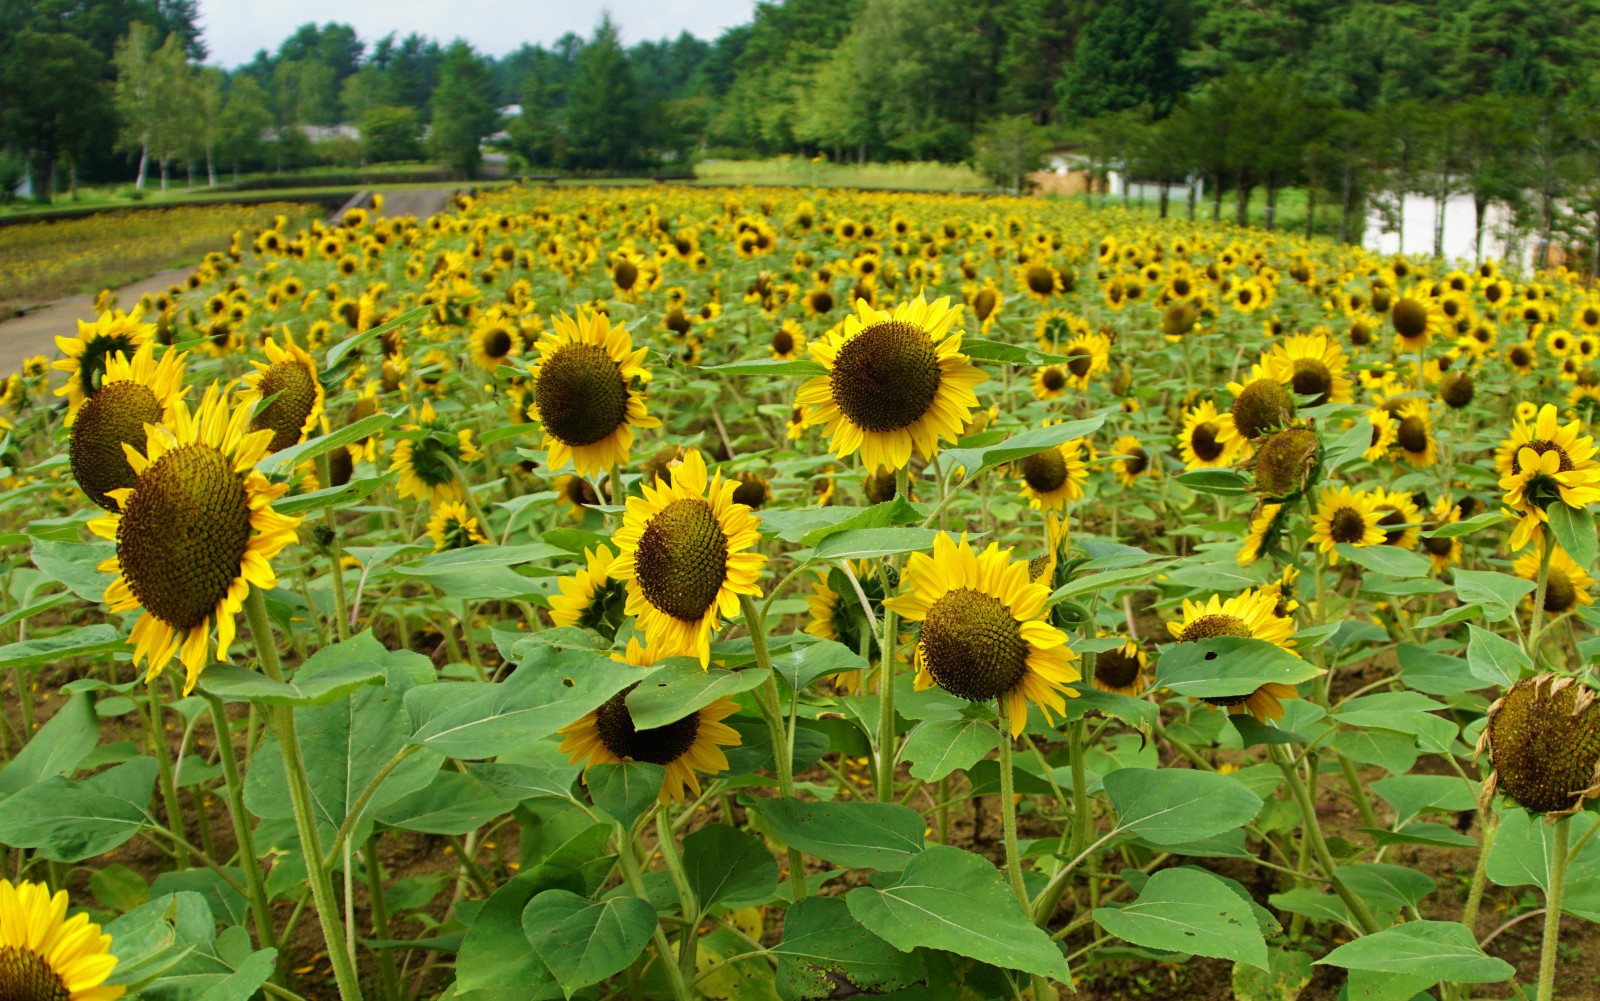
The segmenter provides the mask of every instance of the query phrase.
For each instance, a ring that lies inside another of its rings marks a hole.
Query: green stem
[[[373,933],[376,939],[388,940],[393,938],[385,893],[384,877],[377,850],[377,837],[368,838],[363,854],[363,867],[370,898]],[[383,995],[386,1001],[398,1001],[402,996],[398,972],[391,949],[379,949],[378,954],[379,966]]]
[[[1286,757],[1279,746],[1273,744],[1269,749],[1269,754],[1284,776],[1298,804],[1302,817],[1302,831],[1313,853],[1341,899],[1350,911],[1352,916],[1365,934],[1372,934],[1381,929],[1362,898],[1349,889],[1338,876],[1337,866],[1322,834],[1308,788],[1298,771]]]
[[[243,784],[224,706],[220,699],[208,693],[202,693],[210,708],[237,846],[239,865],[244,872],[259,948],[276,948],[278,944],[271,923],[270,906],[253,841],[253,834],[243,800]]]
[[[345,1001],[361,1001],[362,994],[353,958],[347,949],[342,919],[329,872],[324,863],[309,784],[299,746],[293,710],[285,705],[268,708],[280,745],[304,863],[340,997]],[[252,587],[245,602],[245,612],[263,669],[271,681],[283,683],[284,678],[263,597],[259,589]]]
[[[690,1001],[693,996],[681,970],[671,959],[670,945],[659,920],[651,936],[659,959],[669,982],[675,1001]],[[631,839],[626,829],[618,825],[616,831],[619,849],[619,863],[631,891],[638,899],[648,901],[649,897],[645,890]]]
[[[1353,762],[1343,754],[1336,754],[1341,766],[1343,774],[1362,819],[1368,829],[1376,830],[1381,829],[1366,788],[1362,782]]]
[[[1569,857],[1569,838],[1570,816],[1562,816],[1550,831],[1551,841],[1549,860],[1548,884],[1537,994],[1538,1001],[1553,1001],[1556,963],[1558,952],[1560,922]]]
[[[879,672],[880,719],[877,738],[878,748],[875,793],[878,802],[894,802],[894,782],[898,750],[895,699],[895,673],[898,614],[886,605],[883,609],[883,633],[879,643],[882,653]],[[885,595],[890,595],[889,578],[886,570],[880,568],[880,582]],[[897,471],[897,488],[903,490],[898,484],[904,482],[906,470]]]
[[[793,772],[776,680],[766,639],[764,621],[750,596],[741,594],[740,603],[747,630],[751,636],[753,653],[757,666],[767,670],[767,677],[756,699],[768,726],[773,749],[774,769],[781,796],[794,798]],[[789,846],[787,853],[791,886],[795,902],[807,896],[803,859],[798,849]]]
[[[1072,781],[1073,833],[1071,843],[1071,855],[1083,851],[1089,840],[1090,825],[1086,767],[1084,759],[1084,740],[1086,720],[1080,719],[1073,723],[1069,730],[1069,750]]]
[[[328,549],[332,564],[332,586],[335,609],[335,631],[340,641],[348,640],[350,627],[347,596],[343,574],[342,551],[339,541],[337,519],[332,505],[323,509],[324,523],[328,531],[329,539]],[[329,455],[325,453],[315,459],[319,482],[324,488],[332,486]]]
[[[177,793],[170,750],[167,745],[162,727],[159,700],[153,681],[147,689],[146,696],[147,721],[158,766],[159,786],[169,829],[180,834],[186,833],[182,812]],[[175,861],[179,869],[188,867],[188,851],[180,844],[175,847]]]
[[[1014,785],[1012,740],[1007,709],[1007,698],[1003,695],[998,698],[997,740],[1003,837],[1005,850],[1005,866],[1009,882],[1019,901],[1026,910],[1030,904],[1022,876],[1017,837],[1016,810]]]
[[[658,847],[678,897],[681,910],[688,925],[680,934],[679,947],[679,967],[686,978],[692,978],[696,967],[696,957],[700,911],[696,896],[688,881],[681,857],[678,852],[667,809],[663,808],[657,814]]]
[[[1499,824],[1499,815],[1491,811],[1485,811],[1482,816],[1484,826],[1482,843],[1460,922],[1476,937],[1476,923],[1486,885],[1487,862],[1494,844]]]
[[[1543,615],[1548,586],[1549,570],[1554,548],[1553,533],[1547,527],[1541,534],[1541,553],[1535,593],[1533,599],[1527,643],[1527,651],[1529,658],[1538,663],[1537,643],[1543,631]]]

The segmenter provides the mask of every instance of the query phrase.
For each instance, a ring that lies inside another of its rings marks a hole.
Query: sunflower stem
[[[1381,929],[1363,899],[1348,888],[1338,876],[1338,867],[1323,837],[1309,790],[1299,771],[1285,755],[1279,745],[1269,745],[1269,755],[1285,777],[1302,815],[1302,832],[1319,864],[1364,934],[1372,934]]]
[[[678,965],[671,960],[671,948],[659,919],[652,934],[653,944],[669,983],[675,1001],[689,1001],[693,996]],[[632,839],[626,829],[620,823],[615,830],[619,848],[619,862],[624,878],[635,897],[648,902],[649,898],[644,886]]]
[[[882,651],[879,672],[880,718],[878,732],[878,754],[875,793],[877,802],[894,802],[894,781],[896,768],[897,750],[895,695],[895,664],[898,627],[898,614],[885,604],[883,608],[883,634],[879,644]],[[887,597],[892,590],[887,569],[880,564],[880,582],[883,594]],[[897,470],[897,491],[906,480],[906,470]]]
[[[337,519],[332,506],[323,508],[323,519],[328,532],[329,542],[327,547],[332,564],[332,587],[335,609],[335,624],[336,634],[341,642],[348,639],[350,626],[348,608],[348,602],[343,575],[342,550],[339,541]],[[331,468],[328,454],[324,453],[316,457],[316,468],[319,483],[324,487],[331,486]]]
[[[489,521],[475,497],[472,486],[460,466],[453,458],[446,454],[441,457],[451,472],[455,482],[459,485],[465,503],[470,513],[477,521],[479,530],[485,537],[489,537],[490,529]]]
[[[1556,961],[1558,954],[1560,922],[1569,857],[1569,841],[1570,815],[1560,817],[1550,832],[1548,882],[1537,995],[1537,1001],[1553,1001]]]
[[[1548,590],[1549,572],[1554,549],[1553,533],[1546,528],[1541,534],[1541,546],[1540,561],[1531,611],[1529,629],[1527,637],[1527,652],[1530,659],[1538,662],[1537,644],[1544,630],[1543,615]]]
[[[243,786],[225,707],[219,698],[207,692],[201,692],[209,706],[223,772],[231,819],[233,824],[240,867],[244,872],[259,948],[276,948],[278,944],[272,925],[269,899],[264,886],[249,820],[243,799]]]
[[[340,996],[345,1001],[361,1001],[362,995],[353,957],[345,947],[346,937],[330,874],[324,863],[309,784],[299,746],[292,707],[284,706],[266,707],[278,737],[308,880]],[[252,587],[245,602],[245,611],[263,670],[270,680],[283,684],[284,678],[264,600],[260,589]]]
[[[153,683],[147,690],[146,700],[147,722],[158,766],[159,785],[168,828],[181,834],[185,832],[182,812],[177,793],[170,750],[167,745],[162,727],[159,701]],[[189,855],[185,844],[179,843],[174,848],[175,860],[179,868],[187,868]]]
[[[765,623],[749,594],[740,594],[739,599],[747,630],[751,636],[753,655],[757,665],[767,671],[767,676],[757,698],[758,705],[767,722],[773,750],[774,769],[781,796],[794,799],[793,770],[774,670],[766,640]],[[790,881],[794,900],[798,901],[807,895],[803,858],[798,848],[788,847],[787,854]]]
[[[1498,832],[1499,815],[1491,811],[1483,811],[1481,815],[1483,822],[1483,835],[1478,858],[1469,888],[1468,896],[1462,913],[1461,922],[1476,938],[1476,923],[1486,885],[1487,863]]]
[[[1003,839],[1005,850],[1005,867],[1012,890],[1025,910],[1029,908],[1029,901],[1023,880],[1018,845],[1013,766],[1013,744],[1006,696],[997,699],[997,742]]]
[[[363,851],[363,869],[371,903],[371,918],[374,938],[381,940],[392,939],[389,912],[385,895],[384,876],[377,850],[377,836],[368,839]],[[383,949],[378,952],[379,967],[383,997],[388,1001],[398,1001],[402,996],[399,974],[395,964],[393,950]]]
[[[696,966],[700,908],[694,892],[688,881],[682,860],[677,848],[668,810],[661,808],[656,815],[658,841],[657,846],[677,895],[684,918],[691,924],[680,932],[678,962],[680,970],[686,978],[693,977]]]

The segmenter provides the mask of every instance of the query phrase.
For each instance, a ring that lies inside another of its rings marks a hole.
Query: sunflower
[[[1514,551],[1542,537],[1542,526],[1548,519],[1546,508],[1558,499],[1572,508],[1583,508],[1600,500],[1600,463],[1595,462],[1593,437],[1580,434],[1581,424],[1577,419],[1560,426],[1554,404],[1541,407],[1531,423],[1519,416],[1509,436],[1499,447],[1495,459],[1506,506],[1523,516],[1509,542]]]
[[[1062,365],[1047,365],[1036,369],[1032,377],[1033,391],[1037,399],[1046,400],[1058,398],[1064,395],[1068,382],[1067,370]]]
[[[604,314],[579,308],[576,318],[563,313],[552,319],[552,328],[536,344],[540,358],[529,374],[534,387],[529,417],[542,423],[550,468],[559,470],[570,461],[578,473],[585,476],[628,462],[635,428],[658,428],[660,420],[648,414],[642,385],[650,381],[650,372],[642,364],[647,348],[634,349],[625,325],[612,325]]]
[[[1346,376],[1346,359],[1337,341],[1323,334],[1294,334],[1272,346],[1262,359],[1264,367],[1279,381],[1289,386],[1296,395],[1313,397],[1310,405],[1351,402],[1352,381]]]
[[[250,424],[251,431],[271,430],[272,434],[268,448],[268,452],[276,452],[302,442],[318,424],[324,411],[325,394],[319,379],[315,361],[297,345],[285,328],[283,346],[269,336],[263,346],[267,362],[252,361],[255,372],[246,376],[238,398],[238,406],[254,414]]]
[[[452,432],[446,422],[438,419],[430,402],[424,402],[417,422],[404,429],[417,434],[415,438],[406,437],[398,440],[391,458],[390,470],[399,473],[399,496],[428,501],[433,506],[463,499],[462,488],[453,467],[463,462],[480,461],[483,457],[473,442],[471,429],[465,428]]]
[[[512,318],[497,310],[489,310],[482,315],[475,325],[471,335],[472,355],[474,362],[479,368],[492,372],[502,364],[521,353],[523,346],[523,339],[520,327]]]
[[[1318,551],[1328,555],[1330,565],[1337,565],[1339,558],[1335,548],[1339,543],[1360,547],[1379,545],[1385,541],[1385,533],[1379,525],[1378,496],[1365,491],[1353,491],[1347,486],[1324,488],[1319,498],[1317,509],[1312,519],[1313,530],[1309,540],[1317,544]]]
[[[805,349],[806,341],[803,327],[794,320],[784,319],[773,333],[770,343],[770,348],[774,358],[783,361],[796,360]]]
[[[639,761],[662,766],[666,772],[657,801],[664,803],[684,801],[686,788],[697,797],[701,791],[699,774],[714,775],[728,770],[729,764],[722,748],[741,745],[740,733],[721,721],[738,712],[738,705],[725,696],[669,724],[641,730],[635,727],[625,699],[640,683],[635,682],[577,721],[558,731],[565,736],[558,749],[569,756],[570,763],[585,765],[585,771],[595,765]],[[649,660],[649,654],[631,656],[628,661]]]
[[[866,467],[898,469],[908,465],[913,449],[929,460],[936,453],[940,437],[955,441],[978,401],[971,388],[988,378],[960,353],[961,332],[950,332],[960,317],[961,306],[951,308],[947,297],[928,304],[920,297],[896,306],[892,313],[861,302],[841,327],[809,345],[810,356],[830,371],[806,382],[797,393],[797,404],[805,408],[807,424],[824,424],[833,453],[843,458],[859,450]]]
[[[611,539],[620,552],[608,570],[610,577],[627,582],[626,612],[635,617],[658,656],[695,655],[703,666],[709,665],[710,634],[718,629],[718,618],[738,614],[738,595],[760,595],[757,580],[767,558],[751,549],[759,543],[759,522],[745,506],[732,500],[738,481],[723,479],[719,470],[708,484],[706,464],[698,450],[691,449],[673,470],[670,480],[643,487],[644,497],[629,497],[624,522]]]
[[[1026,727],[1027,703],[1038,704],[1048,721],[1065,710],[1064,697],[1077,695],[1067,684],[1081,679],[1065,634],[1048,622],[1048,586],[1030,582],[1028,562],[1011,560],[1011,551],[992,544],[980,555],[969,544],[942,533],[934,539],[933,555],[913,553],[902,575],[902,593],[884,602],[907,621],[922,623],[916,656],[918,690],[936,685],[969,702],[1003,699],[1013,738]]]
[[[1150,455],[1138,438],[1125,434],[1114,442],[1112,452],[1118,456],[1112,463],[1113,471],[1118,481],[1125,487],[1134,487],[1142,477],[1157,475],[1158,469],[1152,463]]]
[[[810,616],[803,631],[820,639],[834,641],[863,656],[869,665],[876,666],[881,658],[881,646],[862,609],[859,596],[842,569],[832,568],[825,572],[819,571],[812,594],[805,596]],[[876,617],[881,616],[884,593],[882,578],[875,564],[868,560],[851,560],[850,570]],[[853,694],[865,694],[863,671],[848,671],[833,675],[832,680],[841,690]]]
[[[134,352],[131,358],[119,351],[108,360],[98,388],[68,413],[65,423],[71,429],[69,451],[74,478],[90,499],[105,510],[118,511],[117,503],[109,496],[110,491],[134,486],[137,477],[124,452],[124,446],[141,447],[147,439],[145,425],[165,425],[172,420],[172,407],[182,396],[186,354],[168,350],[159,362],[154,361],[155,342],[147,341]]]
[[[581,520],[586,516],[586,507],[601,504],[601,499],[595,487],[585,478],[572,474],[566,474],[555,478],[552,484],[552,490],[574,519]]]
[[[1526,340],[1512,344],[1506,348],[1505,359],[1515,372],[1522,375],[1527,375],[1532,373],[1538,360],[1538,354],[1534,345]]]
[[[809,316],[815,319],[824,317],[831,312],[837,304],[837,300],[833,292],[825,285],[819,285],[807,291],[802,298],[802,304]]]
[[[144,610],[130,634],[135,665],[148,660],[147,680],[161,673],[176,654],[186,669],[185,696],[190,692],[207,662],[211,625],[217,626],[216,659],[225,661],[235,633],[235,618],[251,586],[269,590],[277,584],[270,560],[294,540],[300,519],[276,514],[270,505],[287,491],[287,484],[273,485],[251,467],[267,452],[270,430],[248,431],[249,409],[229,406],[219,385],[212,383],[193,415],[181,399],[173,404],[171,428],[149,427],[145,453],[124,449],[137,477],[134,487],[110,491],[120,510],[89,522],[96,535],[117,541],[117,553],[98,568],[117,575],[103,598],[114,612]]]
[[[1247,314],[1255,312],[1267,304],[1269,297],[1267,290],[1261,282],[1253,278],[1236,284],[1228,293],[1228,301],[1239,311]]]
[[[1088,468],[1084,456],[1086,442],[1082,439],[1073,439],[1029,455],[1016,463],[1016,469],[1023,482],[1021,496],[1028,501],[1031,508],[1057,513],[1084,496],[1083,484],[1088,480]]]
[[[74,338],[56,337],[56,344],[64,357],[52,363],[50,368],[67,373],[66,382],[53,395],[69,397],[69,411],[75,411],[99,386],[110,359],[119,352],[132,356],[140,346],[154,338],[157,329],[155,324],[141,323],[141,311],[136,307],[130,314],[113,310],[100,313],[94,323],[78,320],[78,336]]]
[[[1395,300],[1390,309],[1390,320],[1404,350],[1418,351],[1425,347],[1435,337],[1444,333],[1447,326],[1447,318],[1438,300],[1419,289],[1414,288]]]
[[[1286,527],[1288,517],[1286,513],[1287,505],[1279,503],[1264,503],[1252,514],[1244,543],[1235,557],[1240,566],[1252,565],[1274,546]]]
[[[1075,335],[1060,352],[1068,359],[1060,365],[1065,371],[1068,384],[1081,391],[1087,391],[1094,377],[1108,370],[1110,341],[1101,333]]]
[[[1388,410],[1382,407],[1376,407],[1367,411],[1364,416],[1371,428],[1371,436],[1368,448],[1363,453],[1363,459],[1369,462],[1376,462],[1387,457],[1390,449],[1395,443],[1398,431],[1398,422]]]
[[[1145,689],[1148,664],[1148,656],[1138,641],[1131,638],[1115,649],[1097,653],[1094,658],[1092,684],[1095,690],[1137,698]],[[1102,637],[1110,635],[1101,632]]]
[[[1595,582],[1585,569],[1577,563],[1558,545],[1552,545],[1543,609],[1546,613],[1557,615],[1570,611],[1580,605],[1590,605],[1595,601],[1590,591]],[[1513,574],[1525,580],[1537,582],[1541,559],[1538,547],[1529,547],[1513,564]],[[1526,599],[1530,605],[1534,597],[1530,594]]]
[[[623,617],[624,585],[608,576],[616,555],[607,545],[601,544],[593,550],[584,549],[585,565],[573,574],[559,579],[557,583],[559,593],[548,596],[551,619],[555,626],[592,629],[609,638],[614,637]]]
[[[452,500],[441,505],[433,512],[427,527],[427,534],[433,540],[435,552],[467,548],[476,545],[487,544],[488,540],[480,529],[477,519],[469,513],[464,503]]]
[[[1384,532],[1384,545],[1410,550],[1415,549],[1420,538],[1421,528],[1420,510],[1415,499],[1408,492],[1379,489],[1374,492],[1377,498],[1376,511],[1381,514],[1378,524]]]
[[[1478,754],[1488,751],[1493,771],[1481,790],[1481,799],[1487,806],[1497,789],[1532,813],[1544,813],[1554,817],[1570,815],[1583,808],[1585,801],[1600,796],[1600,707],[1594,690],[1583,680],[1546,673],[1519,681],[1489,707],[1488,720],[1477,745]]]
[[[1185,412],[1179,444],[1186,469],[1231,467],[1237,457],[1242,441],[1234,429],[1231,415],[1219,414],[1214,404],[1205,400]]]
[[[1276,614],[1279,593],[1249,589],[1225,600],[1215,593],[1205,603],[1184,599],[1182,620],[1167,622],[1168,632],[1178,642],[1192,642],[1223,636],[1259,639],[1292,651],[1294,627],[1291,619]],[[1249,692],[1233,696],[1200,698],[1211,706],[1226,708],[1230,714],[1248,713],[1260,722],[1282,719],[1281,700],[1299,697],[1295,686],[1268,681]]]
[[[1256,440],[1276,429],[1287,425],[1295,415],[1296,402],[1287,384],[1261,363],[1252,366],[1247,382],[1227,382],[1227,387],[1235,398],[1231,406],[1232,426],[1245,440]]]
[[[1042,303],[1049,303],[1052,297],[1065,291],[1065,286],[1061,273],[1048,262],[1040,260],[1031,260],[1016,268],[1015,273],[1017,284],[1028,296]]]
[[[1400,402],[1394,413],[1396,421],[1395,432],[1395,444],[1401,457],[1410,465],[1421,468],[1431,466],[1437,461],[1438,447],[1432,428],[1427,400],[1418,398],[1408,398]]]
[[[1439,576],[1461,561],[1462,545],[1460,537],[1443,537],[1432,536],[1420,538],[1422,550],[1429,556],[1431,573]],[[1449,494],[1442,494],[1435,501],[1430,511],[1429,528],[1433,530],[1460,521],[1461,512]]]
[[[112,938],[81,912],[67,919],[69,899],[65,890],[52,894],[43,883],[0,881],[0,997],[10,1001],[113,1001],[125,994],[125,986],[104,984],[119,962],[111,950]]]
[[[979,322],[981,332],[988,333],[1004,309],[1004,296],[991,279],[985,278],[982,285],[970,284],[964,289],[967,305],[971,308],[973,317]]]

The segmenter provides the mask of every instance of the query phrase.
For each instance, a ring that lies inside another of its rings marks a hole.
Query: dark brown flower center
[[[646,599],[658,610],[684,621],[697,621],[711,608],[726,577],[728,550],[727,539],[709,505],[701,499],[686,498],[674,501],[649,520],[639,541],[635,555],[636,579]]]
[[[1059,392],[1065,387],[1066,383],[1065,375],[1058,366],[1048,366],[1041,374],[1041,385],[1049,392]]]
[[[1573,581],[1561,567],[1551,566],[1548,572],[1544,608],[1546,612],[1557,614],[1567,611],[1576,604],[1578,593]]]
[[[811,307],[817,313],[822,314],[830,312],[834,307],[834,298],[830,291],[818,289],[811,292],[809,300]]]
[[[1046,494],[1057,490],[1068,480],[1068,469],[1066,463],[1058,449],[1050,448],[1030,455],[1021,461],[1021,470],[1024,481],[1035,493]]]
[[[1419,338],[1427,332],[1429,318],[1426,304],[1414,299],[1404,298],[1395,303],[1391,316],[1396,332],[1402,337],[1409,340]]]
[[[263,401],[269,401],[258,407],[251,423],[251,431],[269,429],[274,433],[268,450],[274,452],[297,444],[301,439],[305,423],[315,407],[318,384],[315,375],[298,359],[292,358],[273,365],[262,374],[259,385]]]
[[[7,946],[0,948],[0,997],[8,1001],[68,1001],[71,995],[60,975],[45,958],[30,949]]]
[[[1417,415],[1408,415],[1400,421],[1397,431],[1397,440],[1403,449],[1414,454],[1421,454],[1427,452],[1428,442],[1428,430],[1426,421]]]
[[[625,258],[617,261],[613,269],[613,278],[617,288],[625,292],[632,289],[636,282],[639,274],[637,266]]]
[[[485,355],[491,359],[503,359],[509,355],[514,342],[510,333],[502,327],[494,327],[483,337],[482,346]]]
[[[1035,264],[1028,267],[1025,274],[1025,280],[1030,291],[1037,295],[1043,296],[1051,294],[1055,290],[1056,274],[1053,268],[1042,264]]]
[[[973,306],[975,315],[980,322],[986,320],[995,310],[999,302],[999,298],[995,291],[989,288],[985,288],[980,290],[974,298]]]
[[[616,430],[625,421],[628,393],[619,366],[601,346],[585,343],[564,345],[542,363],[534,389],[535,404],[546,431],[567,446],[583,446],[596,443]]]
[[[1141,666],[1137,657],[1129,655],[1124,648],[1120,647],[1114,650],[1099,653],[1095,656],[1094,671],[1095,680],[1108,688],[1115,690],[1125,689],[1135,684],[1141,674]]]
[[[1217,439],[1218,428],[1216,424],[1208,421],[1196,425],[1191,432],[1190,437],[1191,449],[1200,460],[1208,462],[1215,460],[1222,454],[1224,447]]]
[[[1081,379],[1088,375],[1092,367],[1093,357],[1091,350],[1082,346],[1074,346],[1067,350],[1066,355],[1069,359],[1065,364],[1074,376]]]
[[[780,355],[788,355],[794,350],[795,342],[793,335],[787,329],[779,328],[772,337],[771,345],[774,352]]]
[[[907,427],[925,415],[937,395],[942,377],[933,341],[921,327],[900,321],[882,321],[866,327],[838,351],[830,378],[833,401],[855,425],[869,431],[886,432]]]
[[[1366,534],[1367,523],[1363,515],[1353,508],[1341,507],[1332,514],[1329,523],[1329,534],[1336,543],[1347,543],[1352,544],[1360,542]]]
[[[952,694],[975,702],[993,699],[1012,690],[1027,671],[1028,644],[1022,636],[1020,625],[1000,600],[972,588],[960,588],[947,593],[931,606],[921,628],[921,651],[926,665],[935,682]]]
[[[1300,396],[1314,396],[1313,405],[1321,405],[1328,401],[1333,385],[1333,377],[1328,367],[1321,360],[1308,358],[1299,358],[1294,360],[1291,384],[1294,393]]]
[[[637,730],[625,702],[626,696],[638,686],[637,682],[612,697],[597,710],[595,716],[596,733],[607,750],[625,760],[641,761],[664,766],[677,761],[691,749],[699,733],[699,717],[697,711],[675,722],[660,727]]]
[[[160,424],[161,406],[149,388],[135,382],[113,382],[103,386],[89,397],[77,413],[70,435],[70,459],[75,479],[91,500],[106,510],[117,511],[119,506],[106,494],[111,490],[135,486],[136,477],[122,449],[124,442],[143,452],[146,444],[145,423]]]

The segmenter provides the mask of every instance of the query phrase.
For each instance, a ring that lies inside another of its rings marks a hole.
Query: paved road
[[[61,300],[0,324],[0,378],[18,371],[26,358],[42,354],[53,359],[59,356],[53,339],[57,336],[73,336],[77,329],[76,320],[94,320],[93,296],[86,295]],[[385,192],[383,216],[413,215],[421,219],[443,211],[454,188],[427,188]],[[119,308],[130,309],[145,292],[157,292],[182,282],[192,269],[177,269],[163,272],[118,290]],[[352,204],[367,204],[368,200],[364,195]]]

